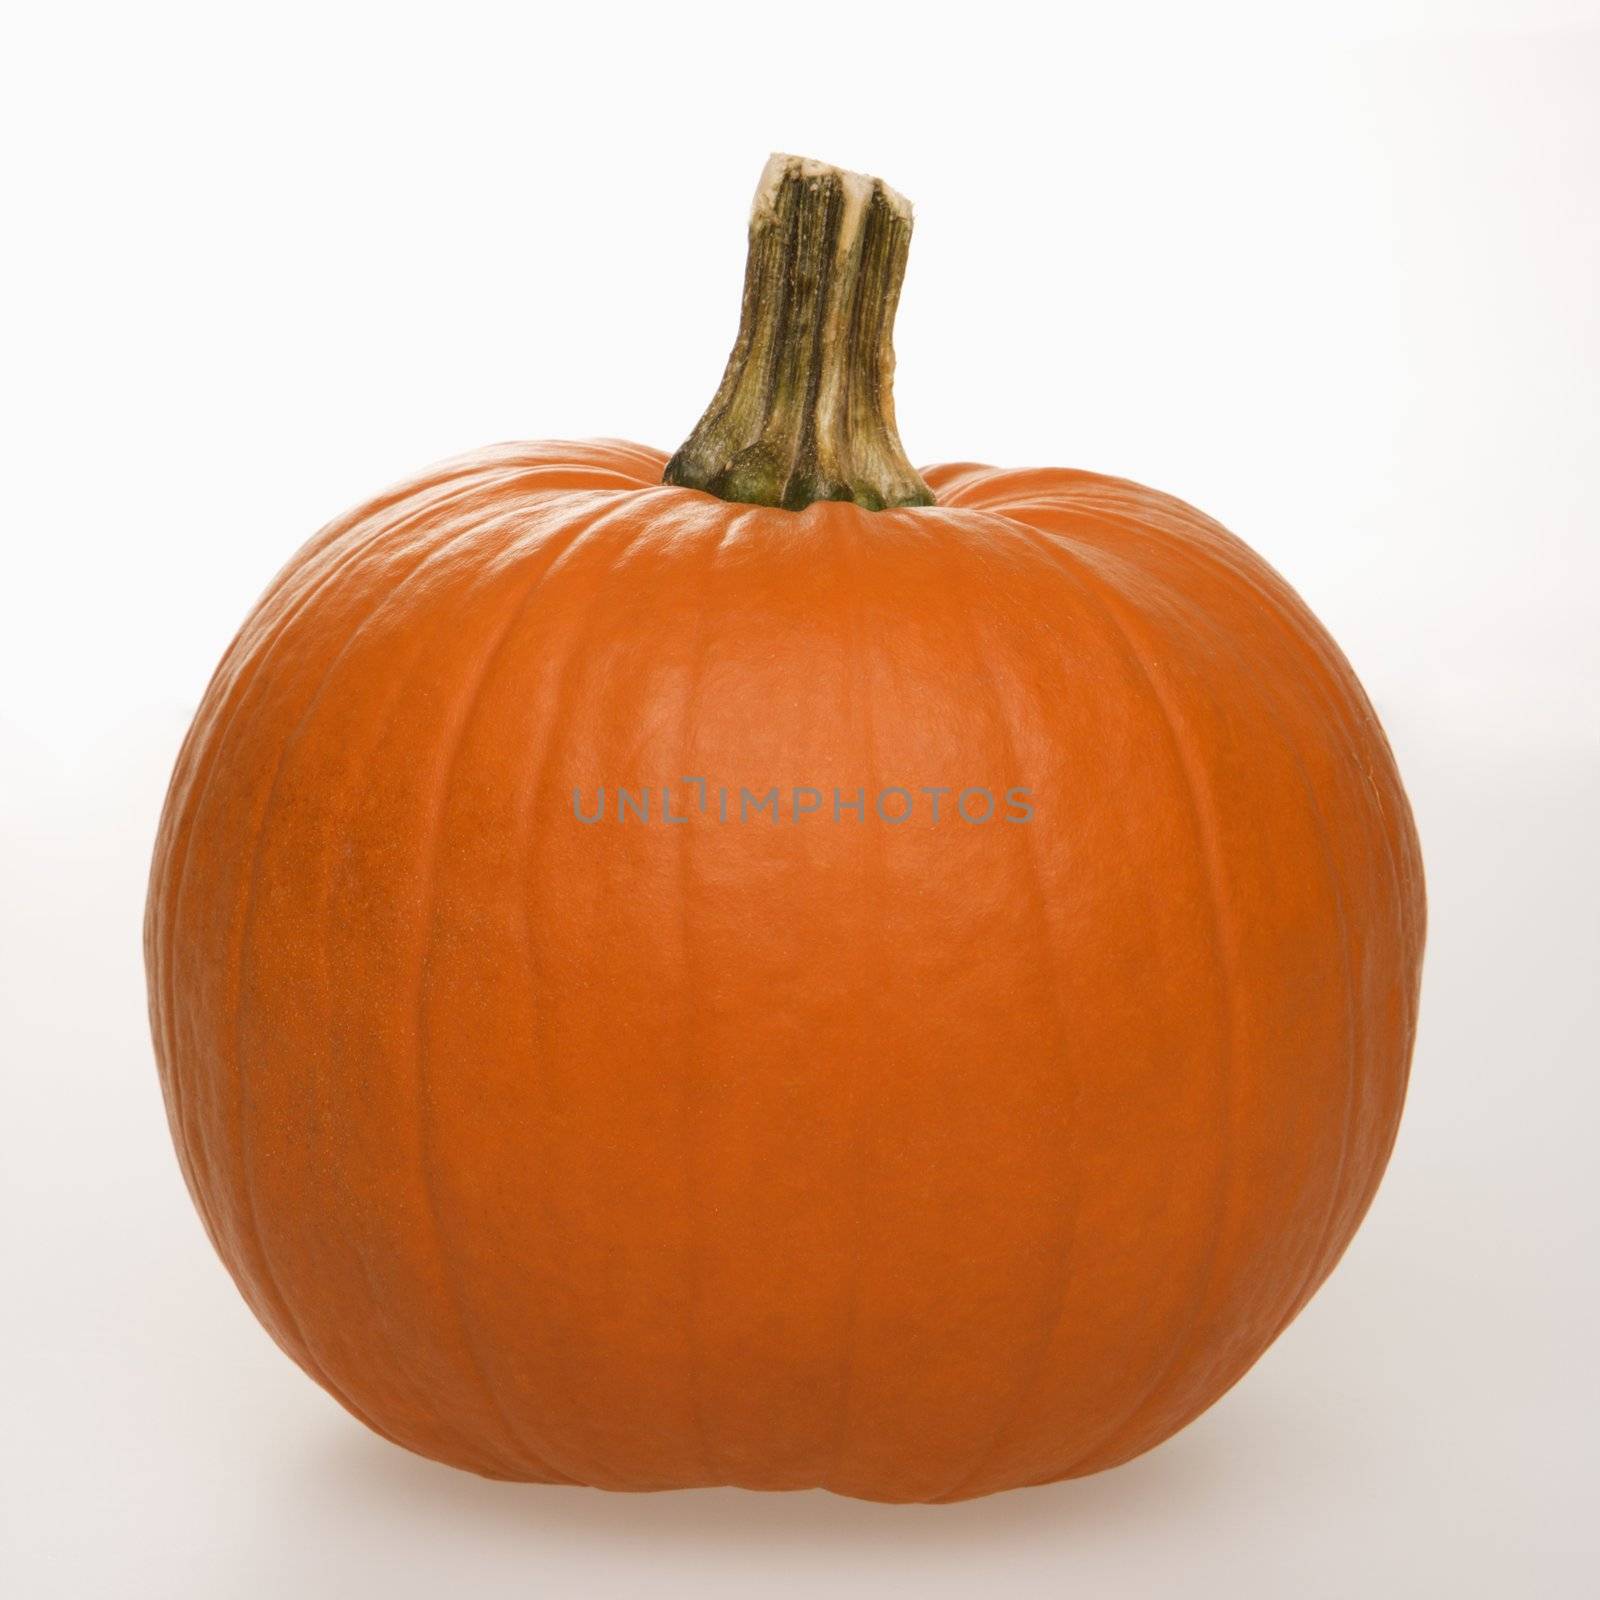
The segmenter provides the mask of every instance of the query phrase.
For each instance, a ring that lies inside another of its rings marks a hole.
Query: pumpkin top
[[[932,504],[934,497],[903,451],[894,417],[892,329],[914,222],[910,202],[880,180],[803,157],[775,153],[766,165],[753,202],[739,332],[718,391],[688,439],[668,463],[663,482],[707,491],[723,499],[797,510],[820,500],[849,501],[868,509]]]

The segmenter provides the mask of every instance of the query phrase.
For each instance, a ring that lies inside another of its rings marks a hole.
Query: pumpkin
[[[1215,1401],[1262,1354],[1333,1268],[1369,1206],[1397,1133],[1416,1015],[1425,908],[1417,840],[1390,749],[1348,663],[1284,580],[1220,526],[1168,495],[1082,470],[909,466],[893,421],[891,328],[912,223],[907,203],[878,181],[779,156],[757,191],[740,333],[718,396],[675,457],[625,442],[504,444],[430,470],[330,524],[280,573],[224,657],[178,759],[155,853],[145,936],[154,1040],[175,1148],[208,1235],[271,1337],[358,1419],[408,1449],[494,1478],[636,1490],[723,1484],[944,1502],[1103,1470],[1157,1445]]]

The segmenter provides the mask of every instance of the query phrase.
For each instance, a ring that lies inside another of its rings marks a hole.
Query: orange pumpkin
[[[494,1477],[639,1490],[708,1484],[828,1489],[878,1500],[952,1500],[1109,1468],[1169,1437],[1238,1380],[1328,1275],[1366,1211],[1396,1135],[1413,1036],[1425,913],[1418,846],[1389,747],[1345,659],[1284,581],[1224,529],[1167,495],[1082,471],[908,466],[890,407],[891,326],[911,216],[892,190],[817,164],[776,157],[757,196],[740,339],[708,415],[676,458],[624,443],[506,445],[439,467],[328,526],[280,574],[224,658],[178,761],[156,851],[146,930],[153,1031],[177,1153],[212,1241],[272,1337],[357,1417],[407,1448]]]

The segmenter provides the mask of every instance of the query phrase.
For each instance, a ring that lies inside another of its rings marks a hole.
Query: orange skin
[[[505,445],[438,468],[324,529],[278,577],[218,668],[177,765],[155,855],[146,934],[153,1031],[177,1153],[210,1236],[252,1308],[283,1349],[357,1417],[409,1449],[489,1476],[637,1490],[720,1484],[948,1501],[1103,1470],[1155,1446],[1213,1403],[1263,1352],[1337,1263],[1369,1204],[1396,1136],[1413,1038],[1425,917],[1419,846],[1388,745],[1346,661],[1285,582],[1231,535],[1183,503],[1124,481],[1064,470],[929,469],[937,506],[869,512],[844,502],[773,511],[662,485],[660,452],[614,443]],[[1027,785],[1036,811],[1029,824],[813,819],[721,824],[686,804],[685,774],[732,786]],[[687,825],[577,822],[572,793],[669,784]]]

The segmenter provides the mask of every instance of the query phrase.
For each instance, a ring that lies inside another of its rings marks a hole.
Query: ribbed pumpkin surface
[[[1396,1133],[1411,1048],[1424,919],[1418,846],[1388,747],[1348,664],[1288,587],[1240,542],[1184,504],[1128,483],[1077,472],[933,468],[933,508],[763,510],[660,484],[664,456],[631,444],[504,446],[437,469],[326,529],[281,574],[222,662],[177,767],[158,844],[146,930],[154,1030],[176,1147],[213,1242],[282,1348],[361,1419],[410,1449],[494,1476],[639,1489],[720,1483],[944,1500],[1104,1469],[1153,1446],[1212,1403],[1262,1352],[1336,1263],[1370,1201]],[[832,789],[1028,786],[1032,821],[929,819],[832,818]],[[815,786],[831,799],[818,817],[718,821],[715,789]],[[572,792],[655,789],[651,823],[577,820]],[[685,777],[705,778],[713,805],[686,809]],[[660,822],[662,786],[687,822]]]

